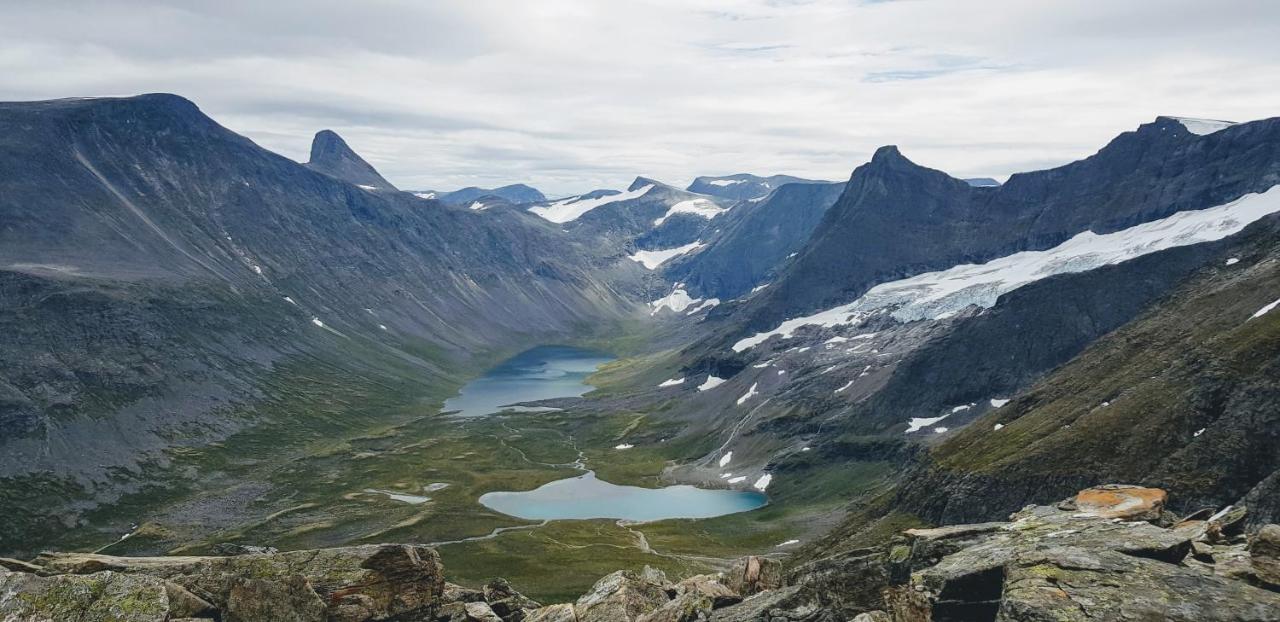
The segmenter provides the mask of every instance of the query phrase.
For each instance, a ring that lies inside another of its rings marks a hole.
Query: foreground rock
[[[1249,621],[1280,620],[1280,593],[1263,589],[1280,555],[1280,527],[1266,526],[1248,545],[1239,530],[1244,511],[1241,507],[1185,521],[1174,520],[1164,508],[1165,491],[1125,486],[1093,487],[1059,506],[1029,506],[1003,522],[909,530],[887,546],[828,557],[793,569],[786,576],[785,587],[760,592],[740,604],[715,611],[713,621],[821,622],[849,620],[915,622],[950,620],[1018,622],[1092,620]]]
[[[444,584],[439,555],[431,548],[405,545],[374,545],[320,550],[247,554],[224,557],[172,557],[138,558],[85,554],[43,554],[32,563],[37,572],[0,571],[6,589],[0,590],[0,620],[79,619],[70,612],[83,612],[84,620],[96,620],[92,612],[111,611],[103,620],[162,620],[197,617],[217,618],[227,622],[261,620],[354,622],[379,619],[425,619],[441,607]]]

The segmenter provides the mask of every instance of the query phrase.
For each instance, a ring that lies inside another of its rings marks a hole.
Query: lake
[[[503,408],[513,404],[547,399],[580,396],[593,389],[584,380],[601,365],[614,359],[603,352],[568,346],[540,346],[521,353],[505,361],[463,387],[458,395],[445,401],[443,411],[456,411],[457,416],[470,417],[491,414],[505,410],[523,410],[514,408]]]
[[[712,490],[682,485],[654,489],[617,485],[597,479],[594,472],[587,471],[580,476],[554,481],[529,491],[499,491],[483,494],[478,502],[498,512],[530,520],[577,519],[603,518],[648,521],[672,518],[705,518],[751,510],[767,504],[766,495],[750,491]],[[534,409],[515,407],[511,404],[557,398],[581,396],[593,388],[585,382],[586,376],[614,358],[606,353],[568,346],[541,346],[521,353],[503,362],[463,387],[457,396],[444,402],[444,412],[455,411],[457,416],[474,417],[505,411],[527,412]]]
[[[501,513],[530,520],[573,519],[622,519],[636,521],[649,521],[676,518],[707,518],[751,510],[767,504],[767,497],[758,492],[702,489],[687,484],[654,489],[616,485],[597,479],[594,472],[589,471],[579,476],[550,482],[530,491],[518,492],[489,492],[479,498],[480,503]]]

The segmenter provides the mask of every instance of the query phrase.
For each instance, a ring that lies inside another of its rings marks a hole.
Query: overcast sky
[[[1280,2],[1268,0],[1035,0],[953,1],[731,0],[479,0],[312,2],[293,0],[196,2],[0,0],[0,100],[171,92],[190,98],[219,122],[288,157],[305,161],[311,135],[320,128],[333,128],[400,188],[419,189],[529,182],[553,196],[627,184],[638,174],[682,185],[698,174],[781,173],[842,181],[880,145],[896,144],[914,161],[961,176],[996,176],[1055,165],[1089,155],[1113,136],[1161,114],[1244,120],[1280,115]]]

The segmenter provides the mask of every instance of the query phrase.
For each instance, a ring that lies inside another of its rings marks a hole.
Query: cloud
[[[112,2],[7,2],[0,30],[0,100],[168,91],[191,98],[221,123],[286,156],[305,160],[310,135],[324,127],[335,129],[400,187],[441,189],[525,181],[553,195],[627,184],[638,174],[682,184],[697,175],[751,171],[843,179],[881,144],[898,144],[911,159],[962,176],[1000,176],[1086,157],[1117,133],[1164,114],[1245,120],[1276,115],[1275,85],[1280,79],[1280,3],[1227,0],[1211,8],[1192,0],[1133,0],[1121,3],[995,0],[980,5],[933,0],[862,2],[843,0],[543,0],[517,3],[500,0],[381,1],[356,3],[126,0]]]

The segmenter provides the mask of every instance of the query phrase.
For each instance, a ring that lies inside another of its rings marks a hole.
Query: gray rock
[[[575,605],[576,616],[580,622],[630,622],[665,605],[670,599],[661,585],[644,579],[635,573],[627,571],[618,571],[599,580],[588,593],[579,598]]]
[[[35,622],[73,620],[80,622],[164,622],[170,618],[169,592],[165,581],[152,577],[131,575],[107,571],[85,575],[64,575],[44,577],[29,573],[0,569],[0,620],[19,622]]]
[[[1254,538],[1249,547],[1250,561],[1257,578],[1261,581],[1270,585],[1280,587],[1280,525],[1270,524],[1264,526]]]
[[[776,589],[782,587],[784,579],[782,565],[780,561],[774,559],[756,556],[750,556],[737,559],[725,574],[724,584],[734,592],[742,596],[749,596],[764,590]]]
[[[527,612],[524,622],[577,622],[577,618],[573,604],[556,604],[547,606],[531,611]]]

